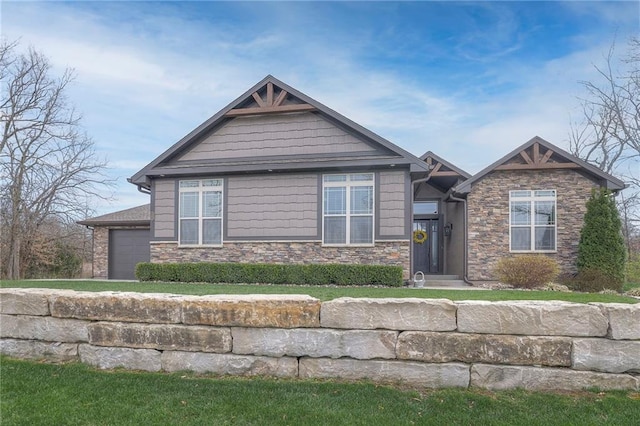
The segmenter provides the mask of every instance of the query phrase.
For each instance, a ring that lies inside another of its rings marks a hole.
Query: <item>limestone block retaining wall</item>
[[[454,302],[443,299],[363,299],[343,298],[325,302],[303,295],[240,295],[192,296],[114,292],[82,292],[40,289],[0,289],[0,353],[17,358],[63,361],[76,360],[101,368],[118,368],[167,372],[190,370],[200,373],[312,378],[368,379],[383,382],[400,382],[423,387],[477,387],[489,389],[579,389],[590,387],[605,389],[640,389],[640,304],[576,304],[564,302]]]

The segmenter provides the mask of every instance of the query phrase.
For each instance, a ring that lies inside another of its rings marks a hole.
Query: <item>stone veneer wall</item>
[[[557,260],[563,273],[574,273],[576,269],[577,248],[586,208],[586,201],[590,198],[592,188],[597,187],[592,181],[574,170],[561,170],[527,171],[494,171],[475,184],[468,196],[468,279],[472,281],[496,280],[493,271],[499,258],[510,256],[509,233],[509,190],[536,190],[555,189],[557,193],[557,253],[544,254]]]
[[[372,264],[402,266],[405,279],[409,277],[410,247],[408,241],[377,241],[373,247],[327,247],[318,242],[243,242],[225,241],[222,247],[218,248],[188,247],[179,247],[177,243],[163,242],[151,242],[151,262],[158,263],[197,262],[230,262],[253,263],[278,263],[282,264],[291,263],[303,264],[316,263],[363,264]]]
[[[605,389],[640,389],[640,304],[578,304],[563,302],[490,302],[478,301],[454,302],[443,299],[363,299],[343,298],[325,302],[303,295],[241,295],[192,296],[107,292],[96,293],[61,290],[0,288],[0,353],[13,357],[59,361],[78,361],[98,367],[170,372],[185,370],[218,374],[313,378],[369,379],[384,382],[398,382],[424,387],[476,387],[490,389],[522,388],[531,390],[600,388]]]
[[[108,268],[109,234],[109,228],[105,227],[97,226],[93,230],[93,252],[92,275],[95,278],[99,278],[108,279]]]

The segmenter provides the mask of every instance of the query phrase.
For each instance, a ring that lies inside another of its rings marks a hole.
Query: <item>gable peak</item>
[[[249,115],[296,112],[301,112],[314,111],[316,107],[304,101],[287,90],[284,85],[272,76],[268,75],[265,79],[251,90],[249,95],[238,102],[236,106],[228,111],[225,115],[229,117],[233,117]]]

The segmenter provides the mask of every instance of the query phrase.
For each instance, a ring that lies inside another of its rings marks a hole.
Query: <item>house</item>
[[[499,258],[515,253],[541,253],[556,258],[566,272],[573,271],[585,204],[593,188],[604,187],[616,191],[624,188],[624,183],[537,136],[473,176],[430,151],[419,158],[269,75],[171,147],[128,180],[150,196],[147,221],[130,222],[125,211],[120,222],[111,214],[81,222],[94,228],[96,276],[114,278],[122,274],[134,275],[130,262],[124,266],[112,259],[113,253],[130,253],[138,249],[122,247],[144,245],[143,230],[148,232],[149,259],[153,262],[200,262],[348,263],[401,265],[407,278],[418,271],[433,275],[457,276],[472,281],[493,280],[492,269]],[[127,233],[138,233],[138,238],[124,238]],[[143,206],[133,210],[139,213],[148,208]]]

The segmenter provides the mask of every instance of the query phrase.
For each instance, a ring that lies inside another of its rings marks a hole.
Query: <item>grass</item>
[[[490,301],[513,300],[559,300],[579,303],[600,302],[623,303],[638,303],[640,300],[625,296],[587,293],[568,293],[545,291],[494,290],[489,291],[477,290],[448,290],[380,287],[350,287],[271,285],[210,284],[152,283],[105,281],[26,281],[5,281],[0,283],[0,287],[42,288],[69,289],[83,291],[123,291],[167,293],[196,295],[219,294],[306,294],[324,301],[342,297],[405,298],[409,297],[428,298],[444,298],[452,300],[486,300]]]
[[[545,393],[518,390],[497,392],[452,389],[434,390],[411,390],[368,383],[351,383],[324,381],[198,377],[190,374],[171,374],[116,371],[101,371],[76,363],[56,365],[14,360],[0,357],[1,378],[0,422],[3,426],[16,425],[226,425],[268,424],[273,425],[409,425],[415,424],[516,425],[542,425],[593,424],[632,425],[640,418],[640,392],[597,392]]]
[[[635,288],[640,288],[640,281],[638,282],[627,282],[623,287],[623,291],[627,291],[631,290]]]

